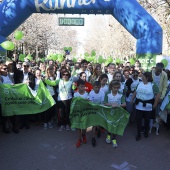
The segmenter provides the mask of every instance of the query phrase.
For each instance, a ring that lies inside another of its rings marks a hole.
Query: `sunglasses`
[[[61,74],[64,76],[69,76],[69,74]]]
[[[138,75],[139,74],[134,74],[133,76],[137,77]]]
[[[28,68],[29,66],[30,65],[25,65],[23,66]]]

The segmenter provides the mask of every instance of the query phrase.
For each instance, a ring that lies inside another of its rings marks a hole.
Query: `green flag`
[[[73,98],[71,105],[70,117],[71,125],[72,128],[85,129],[91,126],[101,126],[107,130],[108,131],[115,134],[122,135],[127,124],[129,119],[129,113],[121,107],[113,108],[101,105],[95,104],[91,102],[86,100],[79,97],[75,97],[77,98]]]
[[[36,92],[32,90],[25,84],[18,84],[14,85],[2,84],[0,86],[0,92],[2,108],[2,115],[5,116],[19,115],[28,114],[33,114],[42,112],[46,110],[55,104],[55,102],[53,98],[47,89],[44,85],[42,81],[41,81],[38,88],[38,91]]]

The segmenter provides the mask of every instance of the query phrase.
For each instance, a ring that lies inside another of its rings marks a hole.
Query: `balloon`
[[[110,63],[114,62],[113,61],[113,59],[110,55],[110,57],[108,57],[106,61],[108,61]]]
[[[110,63],[107,61],[103,64],[106,66]]]
[[[168,63],[169,62],[165,59],[161,60],[162,64],[163,63],[165,69],[167,67]]]
[[[16,31],[14,34],[14,38],[17,40],[21,40],[23,36],[23,33],[20,31]]]
[[[58,58],[58,54],[53,54],[52,56],[52,60],[56,61]]]
[[[101,64],[103,63],[103,59],[101,55],[100,55],[98,59],[98,63]]]
[[[116,60],[117,65],[118,63],[119,65],[121,61],[118,57]]]
[[[59,54],[58,57],[57,61],[60,62],[60,63],[64,61],[64,59],[63,55]]]
[[[6,41],[0,44],[2,47],[3,48],[6,50],[13,50],[14,49],[14,45],[13,42],[10,41]]]
[[[93,50],[92,49],[91,56],[95,56],[96,54],[97,53]]]
[[[87,58],[89,55],[86,51],[84,54]]]
[[[26,58],[30,60],[31,61],[34,59],[32,57],[29,53]]]
[[[72,51],[72,47],[68,47],[68,51],[71,52]]]
[[[64,51],[68,50],[68,48],[66,47],[64,47]]]
[[[129,61],[131,65],[134,65],[135,64],[135,60],[132,58],[131,57]]]
[[[24,54],[20,54],[19,56],[19,60],[23,62],[25,58],[25,55]]]
[[[73,58],[73,62],[76,63],[77,61],[77,59],[75,58]]]

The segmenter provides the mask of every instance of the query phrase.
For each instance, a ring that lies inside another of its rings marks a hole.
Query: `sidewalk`
[[[87,134],[87,144],[82,144],[80,148],[75,148],[77,137],[77,133],[72,131],[65,131],[59,132],[56,126],[52,129],[49,129],[45,131],[39,126],[34,126],[33,124],[29,130],[24,129],[18,134],[11,133],[7,134],[0,132],[0,164],[1,170],[136,170],[170,170],[170,134],[165,134],[165,131],[163,127],[161,127],[159,137],[153,132],[146,140],[142,135],[142,139],[139,142],[135,141],[136,131],[135,125],[127,127],[123,137],[119,136],[117,138],[118,148],[113,148],[111,144],[106,144],[105,140],[106,134],[102,133],[101,137],[97,138],[97,146],[93,148],[91,145],[91,130],[89,127]]]

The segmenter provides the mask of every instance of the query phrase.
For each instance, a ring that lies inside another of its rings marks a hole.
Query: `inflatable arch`
[[[146,11],[136,0],[4,0],[0,5],[0,43],[4,41],[6,38],[8,36],[16,29],[33,13],[51,13],[74,14],[110,14],[133,36],[137,39],[136,47],[136,54],[158,54],[162,53],[162,29],[160,26]]]

